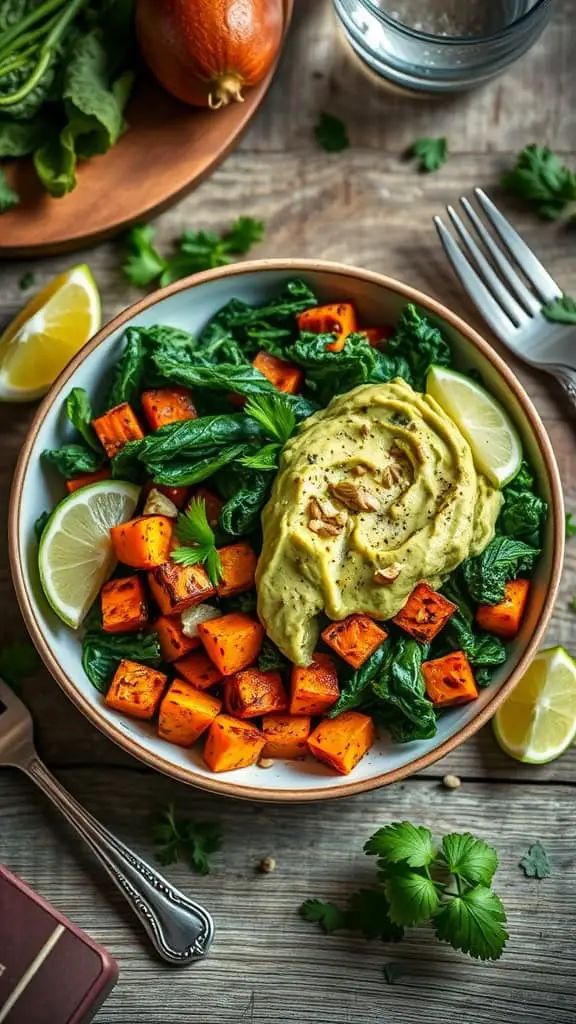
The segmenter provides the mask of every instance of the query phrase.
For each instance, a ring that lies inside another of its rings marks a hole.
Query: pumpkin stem
[[[210,88],[208,100],[210,108],[215,110],[228,105],[231,102],[244,102],[244,98],[242,94],[243,81],[241,77],[235,73],[224,73],[213,80]]]

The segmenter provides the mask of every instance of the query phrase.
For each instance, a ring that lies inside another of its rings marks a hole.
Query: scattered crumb
[[[455,789],[460,788],[461,784],[461,779],[454,775],[448,774],[443,777],[442,783],[445,788],[450,789]]]
[[[270,758],[261,758],[258,762],[258,766],[264,769],[271,768],[274,764],[274,760]]]
[[[267,857],[262,859],[259,865],[259,871],[262,873],[270,873],[274,871],[276,867],[276,860],[271,857]]]

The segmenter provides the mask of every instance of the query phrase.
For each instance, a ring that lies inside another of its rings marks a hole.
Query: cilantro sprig
[[[526,877],[541,879],[552,875],[552,867],[546,850],[540,842],[535,842],[530,847],[527,854],[520,860],[519,865],[523,870]]]
[[[176,525],[176,534],[182,545],[174,550],[171,555],[172,561],[184,566],[189,566],[202,563],[213,586],[217,586],[223,575],[222,565],[216,545],[215,535],[208,521],[205,499],[193,498],[190,502],[185,512],[179,515]]]
[[[440,848],[436,844],[430,829],[407,822],[391,823],[378,831],[365,843],[364,852],[377,857],[378,888],[352,893],[344,910],[333,903],[310,899],[300,907],[300,914],[305,920],[317,923],[324,932],[329,933],[344,929],[359,932],[369,939],[380,938],[384,941],[399,941],[403,936],[405,927],[423,925],[430,920],[437,938],[480,960],[497,960],[501,955],[508,937],[505,927],[506,915],[501,901],[490,886],[498,864],[497,852],[488,844],[468,833],[452,833],[444,836]]]
[[[560,218],[572,203],[576,203],[576,175],[571,169],[564,165],[561,159],[547,147],[533,144],[524,148],[519,154],[514,168],[503,176],[501,182],[504,189],[534,206],[538,215],[544,220],[555,220]]]
[[[421,173],[434,173],[447,163],[448,157],[448,143],[446,137],[424,137],[415,141],[411,146],[408,152],[408,156],[418,160],[418,168]]]
[[[175,254],[165,259],[154,246],[155,230],[149,223],[131,228],[126,237],[127,255],[122,267],[124,273],[133,285],[144,288],[157,283],[162,287],[194,273],[230,264],[235,257],[246,254],[264,235],[264,223],[251,217],[242,216],[236,220],[228,231],[221,235],[210,231],[184,232],[177,241]]]
[[[292,435],[296,427],[296,417],[292,406],[285,400],[281,394],[266,393],[250,396],[244,407],[244,414],[255,420],[260,424],[267,436],[274,440],[280,445],[284,445]]]
[[[170,804],[160,814],[153,826],[152,832],[155,845],[155,855],[160,864],[165,866],[184,861],[198,874],[206,875],[210,873],[210,855],[220,850],[222,843],[222,836],[220,827],[217,823],[205,822],[196,823],[177,816],[174,805]]]

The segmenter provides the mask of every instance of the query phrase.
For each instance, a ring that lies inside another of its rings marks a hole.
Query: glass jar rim
[[[494,34],[473,36],[441,36],[411,28],[388,14],[377,4],[376,0],[361,0],[368,10],[386,25],[411,38],[430,43],[446,45],[470,46],[505,39],[511,32],[515,32],[522,24],[526,23],[532,16],[543,8],[550,5],[551,0],[538,0],[532,8],[509,25]]]

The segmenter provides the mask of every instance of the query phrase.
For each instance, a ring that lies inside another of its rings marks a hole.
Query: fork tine
[[[509,339],[511,328],[511,321],[495,300],[479,275],[472,267],[439,216],[433,218],[441,243],[454,270],[468,296],[477,307],[496,335],[505,342]]]
[[[524,307],[527,313],[534,315],[540,312],[541,304],[526,286],[517,273],[512,264],[496,243],[467,198],[463,195],[460,199],[460,203],[474,227],[476,232],[498,268],[502,276],[507,282],[518,300]]]
[[[475,188],[475,195],[499,236],[523,272],[543,301],[548,302],[563,295],[562,290],[553,279],[528,246],[484,191],[479,188]]]
[[[524,326],[528,323],[529,317],[507,290],[494,270],[479,248],[457,213],[452,206],[448,206],[447,211],[464,245],[474,260],[490,292],[517,327]]]

